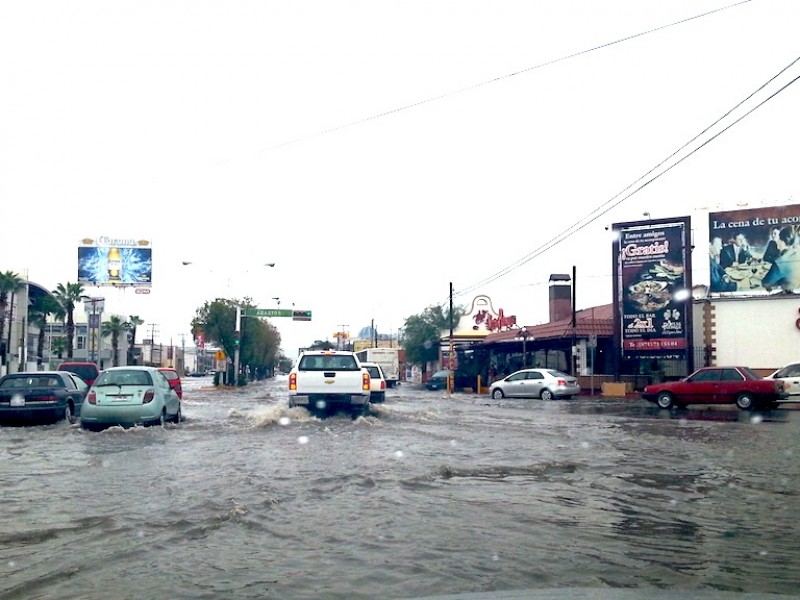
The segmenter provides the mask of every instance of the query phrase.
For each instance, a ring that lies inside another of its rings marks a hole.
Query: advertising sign
[[[800,291],[800,204],[787,206],[769,207],[709,213],[709,229],[710,293],[737,295],[750,295],[775,291]]]
[[[150,286],[152,282],[152,249],[149,241],[144,240],[120,239],[101,236],[97,240],[86,238],[78,248],[78,282],[95,286]]]
[[[689,246],[690,218],[619,224],[614,226],[616,234],[614,275],[619,314],[617,320],[623,358],[663,358],[678,359],[686,357],[689,347],[690,303],[691,278],[689,268]]]

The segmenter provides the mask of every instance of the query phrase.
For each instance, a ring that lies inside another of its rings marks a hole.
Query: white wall
[[[800,331],[796,324],[800,316],[800,295],[779,295],[760,298],[708,299],[714,307],[716,339],[716,365],[743,365],[758,369],[776,369],[790,362],[800,360]],[[697,347],[703,344],[703,302],[697,302],[694,306],[694,343]]]

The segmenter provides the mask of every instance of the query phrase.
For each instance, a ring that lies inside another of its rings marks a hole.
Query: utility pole
[[[350,326],[347,324],[341,324],[337,326],[341,328],[341,329],[339,337],[337,343],[337,349],[342,349],[344,344],[343,345],[343,341],[345,338],[346,328]]]
[[[155,338],[156,328],[158,324],[153,323],[149,325],[151,330],[150,341],[150,345],[151,349],[150,354],[150,366],[157,366],[154,361],[155,345]],[[160,362],[160,355],[159,360]]]
[[[450,281],[449,288],[449,363],[448,386],[448,394],[452,393],[454,386],[455,358],[454,353],[454,334],[453,311],[453,283]]]

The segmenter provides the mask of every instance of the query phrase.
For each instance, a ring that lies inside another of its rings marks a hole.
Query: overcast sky
[[[578,309],[611,302],[611,243],[605,228],[614,222],[691,215],[699,248],[709,211],[799,203],[800,85],[788,85],[799,74],[797,37],[800,7],[798,0],[693,0],[349,1],[1,1],[0,23],[0,271],[13,270],[48,288],[77,279],[77,248],[82,238],[109,236],[153,241],[153,293],[87,289],[108,299],[107,312],[139,315],[164,343],[187,333],[196,308],[214,297],[253,297],[259,306],[311,309],[310,324],[275,318],[287,354],[345,328],[353,335],[374,319],[379,332],[397,331],[407,317],[446,300],[450,281],[462,306],[481,293],[525,326],[547,321],[547,277],[577,269]],[[644,180],[639,179],[699,134],[699,138]],[[708,280],[705,250],[693,280]],[[709,132],[702,132],[752,94],[756,94]],[[682,162],[634,194],[635,188],[683,158]]]

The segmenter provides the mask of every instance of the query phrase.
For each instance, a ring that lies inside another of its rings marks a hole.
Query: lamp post
[[[520,332],[520,335],[522,339],[523,355],[523,368],[527,368],[527,356],[526,343],[528,338],[531,334],[524,326]]]
[[[91,341],[90,352],[90,361],[96,364],[98,357],[99,325],[99,317],[102,312],[102,304],[99,314],[97,308],[97,304],[105,301],[104,297],[98,297],[80,296],[80,299],[84,302],[88,300],[91,304],[91,313],[88,313],[89,319],[90,343]]]

